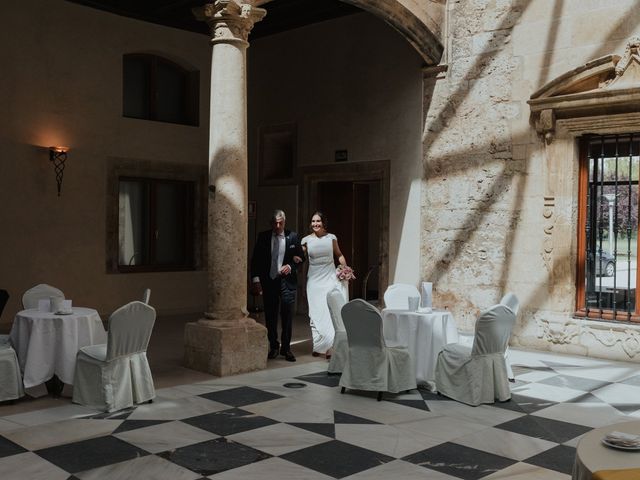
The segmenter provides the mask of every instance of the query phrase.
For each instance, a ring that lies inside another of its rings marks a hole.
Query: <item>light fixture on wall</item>
[[[58,196],[60,196],[65,164],[67,157],[68,147],[60,146],[50,146],[49,149],[49,158],[51,162],[53,162],[57,185]]]

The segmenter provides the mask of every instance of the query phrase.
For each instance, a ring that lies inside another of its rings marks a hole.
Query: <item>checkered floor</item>
[[[373,394],[358,392],[339,393],[338,377],[326,375],[326,362],[316,362],[160,390],[154,403],[108,415],[75,405],[0,417],[0,479],[21,479],[153,479],[157,480],[234,479],[412,479],[497,479],[538,480],[569,479],[578,438],[593,428],[640,417],[640,375],[635,364],[513,350],[512,357],[517,380],[512,386],[513,398],[509,402],[472,408],[423,390],[396,396],[388,395],[379,403]]]

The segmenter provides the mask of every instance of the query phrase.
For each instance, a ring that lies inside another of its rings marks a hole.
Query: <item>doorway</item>
[[[300,225],[308,225],[313,211],[320,210],[327,216],[329,231],[337,236],[341,250],[350,266],[355,270],[356,278],[349,286],[349,298],[362,298],[376,305],[387,284],[388,202],[388,178],[389,166],[387,161],[379,161],[337,166],[309,167],[303,169],[302,176],[303,207],[301,213]]]
[[[380,180],[362,181],[350,181],[319,181],[317,187],[317,208],[325,214],[329,220],[328,230],[337,236],[341,250],[347,261],[356,273],[356,279],[349,284],[350,298],[360,298],[376,302],[379,296],[378,281],[380,229],[379,228],[381,212],[379,199],[380,191]]]

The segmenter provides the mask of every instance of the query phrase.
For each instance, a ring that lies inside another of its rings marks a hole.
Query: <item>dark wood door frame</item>
[[[380,294],[385,291],[388,285],[389,259],[388,260],[389,241],[390,161],[386,160],[376,161],[339,164],[316,165],[300,168],[299,186],[298,190],[302,197],[302,205],[299,210],[298,225],[302,236],[306,235],[307,227],[311,214],[316,208],[315,202],[318,195],[318,184],[323,182],[338,181],[350,181],[354,182],[379,181],[381,186],[380,191],[380,224],[379,255],[380,261],[378,289]],[[367,272],[360,272],[362,276]]]

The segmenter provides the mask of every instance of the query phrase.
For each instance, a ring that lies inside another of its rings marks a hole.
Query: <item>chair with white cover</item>
[[[142,302],[148,305],[150,300],[151,290],[150,288],[147,288],[144,290]]]
[[[493,403],[497,399],[501,401],[508,401],[511,397],[504,354],[515,317],[513,311],[505,305],[497,304],[481,313],[475,325],[475,334],[472,348],[459,344],[447,344],[438,355],[435,373],[436,388],[439,393],[455,400],[474,406],[486,403]]]
[[[117,309],[109,318],[107,343],[82,347],[77,355],[74,382],[73,402],[108,412],[118,410],[151,400],[155,397],[155,388],[146,353],[147,348],[156,317],[156,313],[154,308],[139,301],[133,301]]]
[[[517,316],[519,308],[519,301],[516,295],[512,292],[507,292],[502,298],[499,303],[508,307],[513,311],[515,316]]]
[[[512,292],[507,292],[502,298],[499,303],[508,307],[513,311],[514,315],[514,323],[515,323],[517,316],[519,308],[519,301],[516,295]],[[514,382],[515,378],[509,359],[510,353],[508,344],[505,353],[505,360],[507,369],[507,373],[509,381]]]
[[[347,335],[349,349],[348,358],[339,383],[342,388],[341,393],[348,389],[378,392],[378,400],[381,400],[383,392],[397,393],[417,388],[413,362],[406,347],[386,347],[382,331],[382,318],[380,312],[372,305],[361,299],[354,299],[343,306],[341,313]]]
[[[386,308],[393,309],[401,309],[408,310],[408,297],[420,297],[420,294],[417,288],[413,285],[398,283],[389,286],[384,294],[384,301]]]
[[[22,298],[22,302],[24,309],[34,309],[38,308],[38,301],[44,299],[48,299],[51,297],[65,298],[62,291],[52,286],[45,284],[38,284],[25,292]]]
[[[343,292],[340,288],[331,289],[327,294],[327,302],[335,333],[333,346],[332,348],[333,352],[328,367],[328,373],[341,373],[347,360],[348,350],[347,334],[342,320],[341,311],[342,307],[347,303]]]
[[[24,391],[21,374],[16,353],[9,343],[0,342],[0,402],[7,401],[12,401],[24,396]]]

